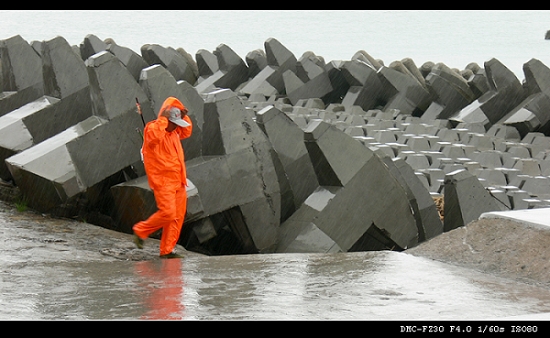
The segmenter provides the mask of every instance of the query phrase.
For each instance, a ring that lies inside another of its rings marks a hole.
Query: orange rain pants
[[[184,127],[178,126],[172,133],[166,130],[169,124],[168,118],[161,114],[173,107],[183,110],[187,108],[177,99],[169,96],[164,102],[158,114],[157,119],[148,123],[144,129],[143,159],[149,185],[153,191],[158,210],[146,220],[136,223],[133,227],[134,234],[144,240],[157,230],[163,229],[160,244],[160,255],[166,255],[173,251],[178,241],[186,212],[187,203],[186,184],[186,172],[184,154],[181,140],[191,136],[192,130],[192,122],[186,114],[183,119],[191,125]]]

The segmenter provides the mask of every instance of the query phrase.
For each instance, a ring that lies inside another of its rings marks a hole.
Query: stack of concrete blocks
[[[529,132],[538,131],[548,134],[550,131],[550,114],[548,113],[550,108],[550,69],[536,59],[532,59],[524,64],[523,68],[526,79],[527,93],[527,97],[512,110],[501,120],[504,125],[514,126],[523,137]]]
[[[105,51],[93,55],[85,62],[90,83],[90,94],[93,116],[38,144],[7,159],[6,162],[14,180],[28,200],[30,206],[39,211],[65,214],[68,209],[70,214],[80,207],[101,209],[107,207],[111,202],[105,197],[108,187],[125,180],[124,171],[137,175],[143,172],[139,151],[142,140],[136,130],[143,127],[135,108],[135,99],[138,98],[142,104],[144,117],[147,121],[155,118],[148,99],[143,91],[129,72],[113,54]]]
[[[183,50],[179,51],[171,47],[164,47],[157,44],[147,44],[141,47],[141,53],[144,60],[150,65],[159,64],[168,70],[176,80],[183,80],[192,85],[196,84],[198,73],[198,69],[195,63],[189,55]]]
[[[275,38],[269,38],[264,43],[266,59],[266,65],[238,91],[240,93],[246,95],[260,94],[266,97],[285,93],[285,83],[283,79],[283,74],[287,71],[295,72],[297,60],[293,53],[290,51]],[[291,77],[289,72],[287,81],[292,88],[293,80]]]
[[[526,97],[525,92],[521,84],[515,75],[499,61],[494,58],[485,62],[485,69],[490,89],[474,101],[467,106],[463,108],[457,113],[453,114],[449,119],[457,124],[461,122],[474,123],[482,123],[487,131],[493,124],[498,123],[507,114],[521,103]]]
[[[382,84],[376,70],[371,64],[359,59],[351,59],[353,60],[341,62],[340,71],[342,77],[347,83],[347,88],[349,88],[342,100],[343,106],[347,108],[354,106],[359,106],[365,111],[373,109],[382,103],[380,98],[382,91]],[[385,95],[389,97],[391,94]]]
[[[57,37],[51,40],[41,43],[41,50],[42,70],[45,95],[0,117],[0,133],[5,136],[0,140],[0,178],[7,181],[12,179],[4,160],[9,157],[47,139],[84,120],[92,115],[88,76],[84,63],[68,44],[64,38]]]
[[[418,71],[414,63],[410,63],[408,68],[401,62],[393,62],[392,68],[388,67],[381,67],[378,71],[378,75],[384,88],[381,94],[381,98],[385,103],[383,110],[388,111],[393,109],[397,109],[403,114],[408,114],[416,116],[422,115],[426,110],[431,102],[431,96],[423,81],[417,76],[413,75]]]
[[[189,109],[193,125],[193,136],[183,141],[188,169],[188,209],[182,241],[187,247],[212,253],[292,252],[327,252],[390,249],[404,249],[475,219],[479,213],[493,210],[550,207],[550,153],[549,120],[550,70],[535,58],[524,65],[526,80],[524,85],[497,59],[488,60],[482,68],[472,63],[461,72],[428,61],[419,68],[409,58],[386,65],[360,50],[349,60],[326,61],[312,52],[305,52],[300,59],[273,37],[265,41],[263,50],[250,51],[244,62],[232,49],[222,43],[213,53],[199,49],[195,63],[185,50],[146,44],[141,50],[142,56],[113,42],[88,34],[80,46],[69,47],[62,38],[28,44],[19,36],[0,41],[1,76],[0,87],[0,172],[2,180],[12,179],[25,195],[30,206],[42,212],[60,212],[73,216],[76,211],[98,209],[112,217],[121,231],[131,232],[131,226],[156,210],[139,155],[142,140],[137,130],[144,128],[135,108],[135,98],[139,98],[146,122],[153,120],[166,96],[177,96]],[[445,195],[445,225],[440,222],[431,196]]]
[[[466,169],[478,176],[481,183],[486,188],[505,205],[510,208],[522,208],[543,206],[544,200],[535,201],[535,196],[511,184],[523,185],[525,180],[522,169],[537,168],[533,160],[523,159],[518,162],[518,157],[524,157],[530,154],[532,145],[521,141],[519,134],[515,128],[498,124],[494,125],[486,134],[481,134],[485,127],[481,124],[459,123],[455,129],[445,120],[426,120],[399,114],[395,117],[378,111],[353,110],[360,115],[353,115],[344,108],[338,108],[333,104],[330,110],[338,113],[319,110],[315,113],[310,109],[308,114],[301,114],[300,117],[311,116],[331,116],[335,119],[325,119],[338,127],[351,116],[359,117],[354,130],[362,129],[368,136],[354,136],[355,139],[370,147],[376,147],[395,159],[405,159],[415,170],[415,174],[433,195],[444,193],[444,178],[446,174],[459,169]],[[524,140],[537,143],[537,152],[547,146],[546,137],[542,134]],[[287,115],[296,120],[299,116],[291,111]],[[360,119],[369,123],[361,126]],[[351,125],[342,129],[350,132]],[[498,155],[498,162],[490,159]],[[517,180],[518,173],[522,180]],[[293,111],[297,111],[295,106]]]
[[[292,104],[297,103],[300,99],[321,98],[331,93],[333,89],[328,73],[325,69],[324,61],[312,53],[305,53],[296,63],[296,73],[293,73],[292,70],[288,70],[283,73],[283,78],[285,85],[287,96]]]
[[[419,206],[423,208],[425,200],[417,204],[416,193],[429,199],[429,195],[422,185],[409,185],[407,179],[412,176],[405,170],[401,171],[402,166],[397,166],[390,170],[386,162],[377,154],[333,126],[325,122],[318,120],[310,123],[305,131],[305,145],[320,185],[304,202],[299,209],[281,225],[281,239],[276,252],[329,252],[392,249],[398,250],[414,246],[422,239],[441,233],[442,227],[436,212],[432,208],[431,218],[429,212],[416,218],[411,210],[419,210]]]
[[[208,64],[196,64],[201,69],[207,69],[207,71],[202,73],[199,72],[199,79],[202,78],[195,86],[196,90],[200,93],[205,93],[220,88],[225,88],[235,90],[248,79],[248,67],[244,61],[228,46],[224,44],[220,44],[213,53],[216,58],[217,63],[210,60]],[[206,74],[209,72],[214,72],[210,75]],[[207,57],[208,53],[202,53]]]
[[[442,63],[438,63],[432,67],[425,80],[428,90],[432,93],[433,100],[422,116],[423,120],[447,119],[453,114],[470,104],[477,96],[470,87],[465,79],[461,77]],[[484,76],[477,76],[482,80],[487,81]]]

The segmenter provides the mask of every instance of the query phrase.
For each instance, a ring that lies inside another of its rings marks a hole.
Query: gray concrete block
[[[503,161],[502,152],[498,151],[494,150],[496,151],[486,151],[480,152],[473,157],[473,159],[480,163],[481,166],[485,168],[496,168],[503,167]]]
[[[207,50],[203,49],[199,49],[196,54],[196,63],[197,61],[199,80],[202,78],[206,78],[212,75],[219,70],[219,66],[217,58],[213,53]]]
[[[418,151],[427,151],[431,150],[431,146],[428,139],[424,137],[411,135],[412,136],[405,137],[407,136],[402,136],[403,140],[406,142],[403,142],[409,146],[411,150]]]
[[[383,62],[374,58],[368,53],[364,50],[359,50],[352,56],[351,60],[358,60],[363,62],[367,64],[376,70],[381,69],[379,68],[383,66]]]
[[[488,80],[491,89],[473,102],[448,119],[457,122],[483,123],[488,130],[492,124],[497,123],[526,98],[526,94],[521,84],[515,75],[497,59],[494,58],[485,62],[485,68]]]
[[[85,64],[73,51],[70,46],[64,38],[59,36],[55,38],[42,43],[42,59],[44,87],[44,94],[62,99],[66,98],[81,91],[85,91],[78,99],[84,102],[80,106],[74,107],[75,111],[83,109],[90,105],[89,92],[89,82]],[[75,100],[74,104],[80,103]]]
[[[71,199],[75,198],[85,189],[85,185],[81,178],[76,166],[72,159],[72,155],[68,148],[67,144],[105,124],[105,120],[92,116],[84,121],[62,132],[35,146],[14,155],[6,159],[7,166],[14,180],[26,198],[30,207],[42,212],[50,212],[62,204],[70,202]]]
[[[220,44],[213,53],[217,57],[219,68],[219,70],[196,85],[196,90],[200,93],[206,93],[217,88],[236,90],[241,85],[248,80],[248,68],[244,61],[228,46],[224,44]]]
[[[135,80],[138,81],[142,70],[143,69],[150,65],[144,60],[142,56],[138,54],[129,48],[118,45],[114,43],[112,43],[107,46],[106,50],[115,55],[126,67]]]
[[[340,67],[341,73],[349,85],[350,86],[363,86],[367,85],[371,86],[371,83],[374,83],[374,78],[376,74],[376,70],[367,63],[355,59],[353,60],[343,62]]]
[[[471,133],[470,136],[470,140],[469,138],[468,144],[474,146],[477,150],[482,151],[495,150],[495,145],[492,138],[484,134],[476,133]]]
[[[368,110],[378,106],[381,101],[379,97],[381,90],[379,83],[378,84],[376,79],[375,81],[367,86],[350,86],[342,100],[342,104],[347,108],[358,106],[365,110]]]
[[[334,127],[325,122],[317,121],[310,123],[305,131],[306,148],[307,148],[321,186],[342,186],[346,185],[359,169],[373,156],[372,152],[365,149],[365,147]],[[334,137],[341,140],[346,143],[340,145],[327,143]],[[348,155],[353,153],[353,156]]]
[[[133,233],[132,226],[136,223],[146,219],[158,210],[156,204],[153,192],[149,186],[147,176],[142,176],[132,180],[112,186],[109,191],[113,198],[113,207],[111,211],[111,216],[118,226],[115,230],[127,233]],[[204,213],[198,190],[190,180],[187,180],[187,211],[185,217],[185,223],[189,223],[195,221],[201,217]]]
[[[444,183],[445,173],[442,169],[438,168],[427,168],[429,169],[425,169],[418,171],[425,174],[429,184],[429,189],[428,187],[429,192],[434,193],[439,192],[441,187]]]
[[[476,174],[476,175],[479,179],[483,179],[486,183],[485,187],[492,186],[506,186],[508,183],[505,174],[501,171],[493,169],[480,169]]]
[[[189,60],[175,49],[171,47],[164,47],[157,44],[146,44],[141,47],[141,53],[143,58],[149,65],[160,64],[168,70],[176,80],[183,80],[193,85],[197,81],[197,77],[193,70],[192,65],[189,64]]]
[[[513,167],[514,169],[518,169],[523,175],[537,176],[541,174],[539,163],[537,159],[527,158],[521,158],[519,159],[518,159]]]
[[[251,51],[246,55],[245,60],[249,70],[249,77],[252,78],[256,76],[259,72],[267,66],[267,58],[265,52],[261,49],[257,49],[252,51]]]
[[[283,74],[283,78],[286,93],[292,104],[296,104],[300,99],[320,98],[325,96],[333,90],[328,74],[320,67],[321,71],[318,75],[304,83],[297,75],[290,70],[285,71]]]
[[[194,182],[199,192],[206,217],[234,208],[241,219],[239,227],[245,227],[247,235],[243,240],[249,248],[254,247],[257,252],[271,251],[277,238],[277,230],[281,215],[281,192],[273,157],[272,149],[268,139],[253,120],[253,113],[247,113],[236,94],[230,90],[225,89],[209,93],[205,99],[203,141],[203,156],[188,161],[187,166],[188,178]]]
[[[502,204],[492,197],[475,176],[465,170],[458,170],[449,173],[445,176],[444,197],[444,231],[446,232],[465,225],[477,219],[484,212],[505,210]]]
[[[341,68],[343,61],[331,61],[324,66],[324,68],[327,73],[332,86],[333,90],[322,98],[326,102],[341,102],[346,93],[349,89],[349,84],[346,80],[342,73]]]
[[[256,92],[265,93],[266,96],[285,93],[285,85],[283,79],[283,73],[288,70],[291,70],[295,74],[297,60],[293,53],[289,50],[277,40],[274,38],[269,38],[264,43],[266,61],[267,65],[260,70],[252,79],[249,83],[244,86],[241,91],[246,94],[250,94]]]
[[[325,67],[324,59],[316,55],[311,51],[307,51],[297,60],[296,67],[296,74],[303,82],[307,82],[312,79],[325,72],[324,65]]]
[[[527,94],[530,95],[541,92],[550,95],[550,69],[539,60],[534,58],[526,62],[523,66],[523,71],[525,75],[525,79]]]
[[[484,94],[488,91],[490,90],[489,84],[484,69],[481,70],[475,73],[467,79],[470,88],[475,97],[479,97]]]
[[[79,45],[81,58],[85,61],[91,56],[95,54],[106,50],[108,46],[107,44],[96,36],[92,34],[88,34],[84,39]]]
[[[498,123],[492,125],[486,133],[487,136],[493,136],[501,139],[508,140],[515,140],[519,141],[521,138],[521,136],[516,128]]]
[[[531,154],[534,154],[535,156],[542,151],[545,151],[550,148],[550,137],[547,136],[541,133],[528,133],[526,137],[523,139],[525,140],[529,139],[528,135],[532,135],[533,137],[530,142],[529,140],[528,142],[522,141],[529,144],[527,146],[530,150]]]
[[[513,207],[509,196],[507,194],[505,190],[501,189],[492,188],[488,188],[489,193],[496,199],[506,208],[511,211]]]
[[[413,214],[415,218],[418,231],[418,239],[419,243],[432,238],[442,233],[443,229],[443,225],[441,221],[435,204],[428,190],[417,174],[410,165],[408,165],[401,159],[391,160],[384,160],[390,171],[404,189],[409,198],[410,204],[413,209]],[[425,179],[424,175],[421,176]]]
[[[422,115],[428,107],[431,101],[430,94],[412,75],[402,73],[393,69],[386,67],[381,67],[377,72],[383,87],[381,95],[382,99],[386,101],[384,108],[385,112],[391,109],[397,109],[403,114],[411,114],[417,116]]]
[[[532,197],[524,190],[512,190],[507,192],[508,197],[509,196],[513,210],[522,210],[527,209],[529,208],[529,204],[526,200]]]
[[[406,157],[405,162],[415,170],[422,169],[426,169],[430,167],[430,164],[427,158],[424,154],[411,154]]]
[[[41,58],[27,42],[21,36],[17,35],[7,39],[0,40],[0,58],[2,74],[2,82],[3,90],[0,94],[0,116],[4,115],[11,111],[20,107],[41,97],[44,93],[42,65]]]
[[[0,133],[2,134],[2,138],[0,141],[0,177],[6,181],[11,179],[11,175],[4,162],[5,159],[21,151],[30,147],[34,144],[33,136],[26,126],[23,119],[28,115],[52,105],[52,102],[60,101],[58,99],[49,97],[44,97],[11,112],[5,115],[0,117]]]
[[[282,74],[284,71],[289,70],[296,71],[296,64],[297,60],[293,53],[289,50],[280,42],[274,38],[268,38],[264,43],[264,48],[266,53],[267,63],[269,66],[278,67]]]
[[[513,109],[501,120],[503,124],[515,127],[522,136],[525,136],[527,133],[535,131],[547,132],[550,128],[550,117],[547,113],[550,108],[550,100],[549,93],[541,92],[537,92],[530,95]]]
[[[535,196],[541,198],[548,199],[550,196],[550,178],[543,176],[532,176],[526,178],[524,183],[522,189],[528,192],[531,196]]]
[[[319,186],[308,197],[304,202],[280,227],[279,239],[276,252],[280,253],[291,252],[337,252],[342,251],[336,243],[325,232],[320,229],[312,222],[319,213],[324,209],[340,188],[328,186],[327,187]]]
[[[73,100],[67,99],[62,100],[44,95],[43,97],[19,108],[1,117],[0,118],[0,130],[4,137],[0,141],[0,178],[7,180],[12,179],[3,160],[14,154],[24,150],[47,139],[61,132],[71,126],[83,120],[91,115],[90,108],[73,111],[72,109],[75,105]]]
[[[291,238],[291,241],[280,241],[278,248],[278,252],[299,253],[309,253],[313,252],[334,253],[342,252],[342,249],[327,235],[314,224],[305,222],[303,223],[298,223],[298,226],[294,226],[294,230],[300,230],[295,234],[287,234],[286,238]]]
[[[467,83],[453,72],[449,67],[440,62],[432,67],[430,72],[426,77],[426,84],[434,99],[428,108],[422,116],[422,119],[444,119],[449,117],[472,102],[476,95],[471,91]]]
[[[257,113],[257,123],[267,136],[282,166],[282,171],[278,173],[279,181],[280,184],[288,179],[289,190],[289,194],[281,194],[285,197],[289,197],[290,201],[282,200],[282,205],[287,206],[289,210],[282,210],[282,217],[284,221],[290,213],[294,212],[319,185],[304,142],[304,131],[294,124],[291,119],[279,110],[272,106],[268,106]]]
[[[278,73],[278,69],[274,68],[270,66],[266,66],[253,77],[246,85],[241,88],[239,92],[243,94],[251,95],[256,94],[261,94],[266,96],[270,96],[279,94],[280,92],[278,88],[274,87],[271,83],[272,81],[274,84],[273,78],[277,77],[282,78],[282,75]]]
[[[112,119],[117,116],[130,112],[132,113],[136,120],[141,121],[136,112],[136,105],[135,99],[138,98],[143,112],[143,117],[147,122],[156,118],[156,113],[152,111],[152,108],[146,94],[123,64],[112,54],[106,51],[104,51],[93,55],[85,61],[87,68],[88,74],[90,81],[90,90],[92,101],[92,111],[94,115],[107,119]]]

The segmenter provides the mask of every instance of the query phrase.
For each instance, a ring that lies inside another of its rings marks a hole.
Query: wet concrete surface
[[[373,252],[324,254],[271,254],[209,257],[187,251],[184,259],[162,260],[158,258],[158,240],[147,240],[145,250],[134,249],[131,236],[77,221],[51,218],[31,212],[18,212],[13,207],[0,202],[0,320],[129,320],[152,319],[201,320],[470,320],[513,318],[532,319],[550,318],[550,287],[519,281],[409,254],[385,251]]]

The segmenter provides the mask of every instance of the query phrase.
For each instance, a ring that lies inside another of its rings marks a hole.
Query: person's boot
[[[138,249],[143,249],[144,241],[144,240],[140,238],[137,234],[134,233],[133,238],[133,240],[135,244]]]
[[[168,254],[162,255],[160,255],[161,260],[162,259],[179,258],[184,258],[184,256],[178,253],[175,250]]]

